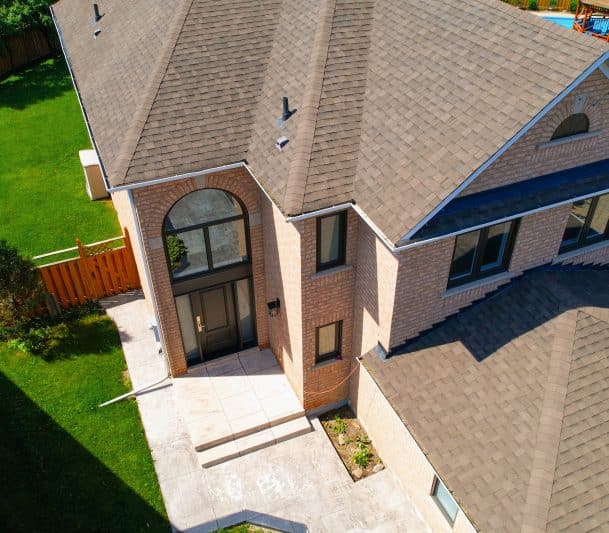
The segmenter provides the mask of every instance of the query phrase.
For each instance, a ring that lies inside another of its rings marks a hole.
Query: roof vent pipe
[[[93,4],[94,16],[94,22],[97,23],[101,18],[102,17],[99,11],[99,8],[97,3],[95,3]]]
[[[293,111],[290,111],[288,101],[288,97],[283,96],[285,97],[282,97],[283,109],[281,118],[283,122],[287,121],[293,113]]]

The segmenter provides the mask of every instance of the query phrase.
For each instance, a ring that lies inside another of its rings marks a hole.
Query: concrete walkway
[[[211,531],[247,520],[284,531],[338,532],[349,531],[425,532],[430,531],[409,499],[401,489],[392,473],[386,470],[356,483],[349,477],[317,419],[312,420],[313,431],[307,434],[206,469],[200,466],[181,411],[178,406],[172,380],[168,380],[151,390],[138,396],[137,401],[170,521],[175,530],[193,532]],[[103,305],[118,326],[132,382],[136,388],[157,381],[167,373],[162,356],[158,354],[153,336],[147,326],[147,314],[143,299],[138,295],[122,295],[104,300]]]

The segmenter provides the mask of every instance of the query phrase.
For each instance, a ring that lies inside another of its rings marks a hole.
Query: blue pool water
[[[571,16],[566,17],[564,16],[542,16],[542,18],[543,18],[561,26],[571,29],[573,25],[573,17]]]

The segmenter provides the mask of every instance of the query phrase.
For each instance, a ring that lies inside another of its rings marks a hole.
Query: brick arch
[[[554,132],[559,125],[572,114],[579,113],[584,113],[588,117],[589,123],[589,131],[594,131],[601,128],[603,119],[601,110],[596,98],[592,95],[584,93],[578,93],[570,95],[557,105],[547,117],[544,123],[543,133],[549,142]]]
[[[172,375],[178,375],[186,372],[186,364],[172,288],[172,283],[166,259],[163,238],[163,223],[167,214],[176,202],[188,194],[203,189],[220,189],[232,194],[242,202],[249,220],[249,233],[255,304],[256,326],[259,345],[268,345],[268,335],[267,314],[265,308],[265,284],[262,227],[260,223],[260,191],[250,175],[243,169],[234,169],[220,173],[167,183],[135,190],[135,198],[145,250],[145,256],[149,265],[152,289],[156,295],[159,318],[159,325],[162,331]]]

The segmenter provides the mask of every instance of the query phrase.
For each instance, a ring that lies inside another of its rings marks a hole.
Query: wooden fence
[[[46,34],[40,29],[36,28],[32,28],[19,35],[13,36],[0,40],[0,77],[11,72],[36,60],[48,56],[55,50],[54,43],[50,42]]]
[[[46,259],[55,255],[78,251],[78,257],[39,266],[42,277],[48,291],[58,305],[64,308],[139,288],[140,284],[132,248],[128,232],[125,228],[123,237],[119,237],[84,246],[78,239],[75,247],[35,257],[35,261]],[[122,245],[116,246],[119,240],[123,241]]]
[[[537,9],[541,11],[547,10],[562,11],[569,11],[571,6],[571,0],[558,0],[554,1],[550,0],[537,0]],[[517,6],[521,8],[528,8],[530,4],[529,0],[503,0],[503,1],[512,5]]]

